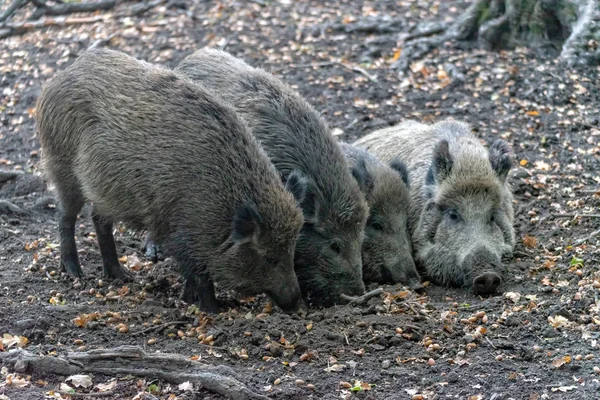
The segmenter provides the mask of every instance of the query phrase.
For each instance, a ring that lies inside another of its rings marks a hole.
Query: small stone
[[[147,343],[150,345],[152,345],[156,343],[157,341],[157,339],[156,338],[152,338],[150,339],[149,339]]]
[[[428,363],[429,366],[434,366],[436,363],[434,359],[430,358],[429,358],[427,363]]]
[[[28,365],[27,361],[20,359],[18,360],[17,360],[14,366],[14,370],[17,372],[23,373],[24,372],[27,370]]]
[[[303,386],[305,385],[305,381],[301,380],[302,379],[297,379],[296,381],[295,379],[295,384],[298,386]]]
[[[382,362],[381,367],[384,369],[386,369],[390,367],[391,365],[391,361],[389,360],[385,360],[383,361]]]
[[[312,384],[308,384],[307,383],[306,388],[314,391],[315,389],[316,391],[316,387]]]
[[[447,376],[447,381],[450,383],[455,383],[459,381],[459,379],[458,375],[454,372],[449,372]]]
[[[281,378],[277,378],[277,380],[276,378],[273,384],[275,385],[279,385],[281,382],[282,381]]]

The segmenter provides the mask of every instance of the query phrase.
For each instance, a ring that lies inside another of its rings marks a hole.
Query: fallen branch
[[[166,0],[154,0],[146,3],[138,4],[134,5],[131,9],[129,15],[132,16],[139,16],[150,10],[155,7],[160,5],[166,2]]]
[[[32,14],[28,20],[36,20],[43,16],[58,16],[81,12],[93,12],[103,10],[111,10],[116,4],[116,0],[101,0],[97,2],[83,3],[64,3],[49,7],[38,1],[35,3],[38,7]]]
[[[160,353],[148,353],[136,346],[122,346],[112,349],[98,349],[85,352],[69,353],[65,356],[58,357],[48,356],[40,356],[21,349],[12,350],[8,352],[0,353],[0,361],[17,372],[43,375],[56,374],[66,376],[84,373],[98,373],[111,376],[122,375],[132,375],[152,379],[160,379],[173,384],[180,384],[187,381],[201,385],[205,389],[234,400],[261,399],[266,400],[267,397],[253,392],[238,380],[238,374],[229,367],[207,365],[178,354]]]
[[[383,288],[378,288],[374,290],[373,290],[362,295],[357,297],[350,296],[343,294],[341,296],[342,299],[349,301],[348,305],[356,305],[364,303],[370,299],[374,297],[376,297],[383,293]]]
[[[29,31],[45,27],[57,26],[61,27],[81,24],[94,23],[104,20],[102,16],[94,16],[92,17],[71,18],[61,17],[48,19],[44,19],[36,21],[27,21],[11,24],[0,25],[0,39],[2,39],[13,36],[23,34]]]

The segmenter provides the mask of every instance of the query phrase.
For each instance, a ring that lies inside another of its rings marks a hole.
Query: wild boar
[[[415,289],[422,288],[419,275],[416,269],[412,254],[411,238],[407,225],[410,200],[408,172],[404,163],[398,159],[393,160],[389,164],[385,164],[362,148],[345,143],[339,143],[351,168],[355,171],[355,175],[369,207],[369,214],[365,229],[365,236],[362,247],[363,278],[365,282],[392,283],[403,283]]]
[[[301,300],[300,288],[293,268],[294,247],[304,219],[299,205],[306,190],[306,179],[296,172],[291,172],[286,189],[269,159],[233,109],[190,81],[180,78],[172,72],[115,51],[96,49],[87,52],[46,84],[37,103],[37,124],[42,150],[44,171],[55,187],[58,200],[61,264],[68,274],[77,277],[82,275],[74,238],[77,215],[86,200],[93,203],[92,216],[102,257],[105,275],[114,278],[124,277],[125,273],[118,261],[112,230],[113,221],[122,221],[136,229],[148,229],[168,254],[177,259],[186,280],[182,298],[188,302],[199,302],[201,310],[214,312],[218,309],[213,282],[245,294],[267,293],[284,310],[294,310]]]
[[[472,287],[476,294],[493,294],[501,284],[506,267],[501,262],[502,255],[512,253],[515,245],[513,198],[507,178],[514,156],[509,146],[504,140],[498,139],[487,149],[471,134],[468,124],[452,120],[447,120],[431,125],[427,125],[412,121],[374,132],[358,140],[354,144],[364,147],[387,163],[398,156],[407,163],[410,175],[411,203],[409,218],[409,227],[412,237],[416,262],[422,265],[431,280],[443,284]]]
[[[305,221],[299,237],[295,254],[295,268],[304,296],[312,302],[327,305],[339,301],[341,294],[356,295],[365,292],[362,277],[361,247],[368,210],[364,197],[348,169],[343,153],[320,115],[298,93],[269,73],[250,66],[243,61],[225,52],[211,49],[201,49],[185,58],[175,69],[176,73],[198,83],[233,106],[250,128],[279,172],[285,182],[292,171],[299,170],[310,182],[302,205]]]

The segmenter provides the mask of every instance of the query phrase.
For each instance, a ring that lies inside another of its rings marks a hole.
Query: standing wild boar
[[[369,207],[369,214],[365,229],[365,236],[362,247],[363,278],[365,282],[392,283],[404,283],[415,289],[422,288],[419,275],[416,269],[412,254],[411,240],[407,224],[410,200],[408,173],[405,164],[399,160],[393,160],[387,165],[363,149],[346,143],[339,143],[342,149],[351,168],[352,168]]]
[[[411,202],[409,225],[413,241],[416,262],[423,265],[429,278],[439,283],[462,286],[471,286],[477,294],[493,294],[501,283],[504,268],[501,263],[501,255],[513,252],[515,244],[513,199],[507,178],[513,159],[512,151],[506,142],[498,138],[487,151],[471,133],[467,124],[451,120],[446,120],[430,126],[412,121],[374,132],[358,140],[355,144],[362,146],[386,162],[398,156],[407,163],[410,172]]]
[[[193,80],[231,104],[246,122],[285,181],[293,170],[298,170],[308,178],[309,183],[305,198],[301,205],[304,213],[305,223],[299,237],[295,254],[295,268],[304,296],[317,303],[330,304],[339,300],[341,294],[358,295],[365,291],[362,277],[361,246],[368,209],[363,195],[348,169],[347,164],[338,144],[317,112],[295,91],[267,72],[250,66],[243,61],[223,51],[208,49],[202,49],[185,58],[175,70],[177,74]]]
[[[72,276],[82,275],[74,238],[77,215],[86,200],[93,202],[93,218],[106,276],[118,278],[125,275],[118,261],[112,230],[112,222],[120,220],[137,229],[147,228],[162,244],[165,251],[177,260],[186,279],[182,297],[189,302],[199,302],[201,309],[212,312],[218,308],[212,281],[245,294],[268,293],[283,310],[294,310],[302,299],[293,266],[294,247],[303,222],[302,213],[292,193],[302,202],[307,180],[294,171],[286,183],[290,192],[286,191],[273,165],[232,108],[218,101],[198,86],[166,70],[114,51],[99,49],[85,53],[69,67],[46,84],[37,104],[38,126],[46,175],[55,185],[59,203],[59,225],[62,267]]]

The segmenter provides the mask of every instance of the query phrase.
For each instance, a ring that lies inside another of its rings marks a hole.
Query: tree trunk
[[[486,49],[494,50],[524,45],[535,47],[553,45],[562,49],[560,57],[571,64],[600,64],[600,0],[475,0],[465,13],[438,35],[426,37],[422,35],[408,35],[412,39],[405,42],[402,55],[394,66],[401,70],[406,70],[414,58],[419,58],[445,42],[455,40],[477,40],[480,46]]]

